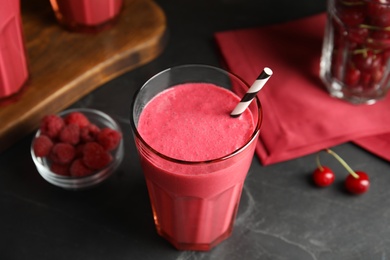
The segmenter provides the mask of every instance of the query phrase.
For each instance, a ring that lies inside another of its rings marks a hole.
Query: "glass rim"
[[[148,85],[148,83],[157,77],[174,69],[187,68],[204,68],[213,70],[218,71],[233,78],[235,80],[241,83],[249,89],[250,85],[248,84],[241,78],[235,74],[214,66],[198,64],[190,64],[186,65],[182,65],[171,67],[161,71],[153,76],[149,79],[135,92],[131,105],[130,121],[133,132],[137,139],[140,140],[143,145],[154,154],[164,159],[178,164],[193,165],[197,165],[215,163],[219,162],[224,161],[240,153],[251,144],[258,135],[259,134],[263,119],[263,111],[262,106],[260,100],[256,94],[256,101],[258,114],[256,126],[247,142],[232,152],[224,156],[208,160],[194,161],[190,161],[179,159],[174,158],[166,155],[156,150],[152,147],[143,139],[138,130],[135,124],[134,112],[134,108],[137,98],[142,90]]]

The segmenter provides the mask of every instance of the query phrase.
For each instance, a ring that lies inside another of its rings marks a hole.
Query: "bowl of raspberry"
[[[31,156],[40,175],[47,181],[52,184],[67,189],[76,190],[94,186],[105,180],[113,174],[122,161],[124,154],[124,147],[121,129],[119,125],[112,117],[98,110],[83,108],[66,110],[58,114],[50,114],[43,117],[38,130],[33,139],[31,147]]]

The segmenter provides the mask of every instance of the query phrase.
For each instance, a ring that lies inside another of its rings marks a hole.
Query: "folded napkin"
[[[390,118],[387,113],[390,109],[390,95],[386,98],[373,105],[354,105],[342,100],[330,97],[319,78],[319,66],[323,36],[326,19],[325,13],[312,16],[291,22],[263,27],[220,32],[215,34],[216,41],[220,49],[228,70],[238,75],[245,80],[248,84],[252,84],[264,67],[270,67],[274,73],[259,94],[263,109],[264,119],[256,151],[263,165],[275,163],[299,157],[305,155],[349,141],[353,141],[371,152],[390,160]]]

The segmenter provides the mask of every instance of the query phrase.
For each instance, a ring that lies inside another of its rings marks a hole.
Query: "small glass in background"
[[[53,10],[58,21],[63,27],[70,31],[84,33],[95,33],[112,27],[121,12],[123,5],[123,0],[50,0]]]

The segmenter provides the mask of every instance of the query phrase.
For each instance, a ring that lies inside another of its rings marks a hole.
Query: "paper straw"
[[[244,96],[231,113],[230,115],[233,117],[239,117],[245,110],[256,96],[257,94],[262,88],[271,76],[273,73],[271,69],[267,67],[265,67],[256,80],[252,85]]]

